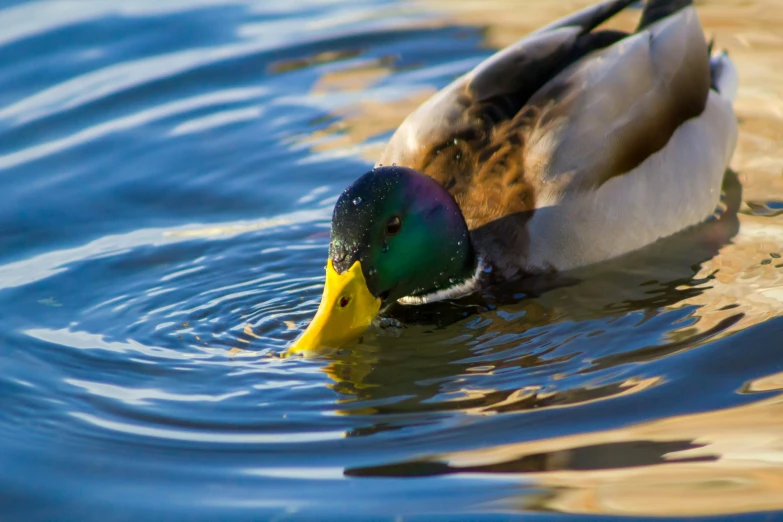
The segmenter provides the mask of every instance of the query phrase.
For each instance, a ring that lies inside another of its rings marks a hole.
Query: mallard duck
[[[340,196],[334,208],[324,293],[315,319],[290,349],[291,353],[342,346],[358,338],[384,307],[392,303],[417,304],[461,296],[479,288],[490,270],[495,281],[565,271],[625,254],[700,222],[713,214],[719,201],[722,180],[737,142],[737,126],[732,104],[737,90],[737,72],[725,52],[712,55],[691,0],[647,0],[637,29],[633,33],[595,29],[635,0],[607,0],[542,28],[492,56],[430,98],[405,119],[392,136],[376,167],[356,180]]]

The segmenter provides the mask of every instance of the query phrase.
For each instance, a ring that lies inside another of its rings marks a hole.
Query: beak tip
[[[318,311],[308,327],[291,345],[285,352],[286,356],[299,355],[307,356],[317,354],[331,348],[338,348],[359,338],[377,315],[382,301],[370,293],[363,275],[360,262],[356,261],[350,269],[340,274],[335,271],[331,259],[327,263],[327,274],[324,292]],[[338,305],[340,296],[350,295],[346,303]]]

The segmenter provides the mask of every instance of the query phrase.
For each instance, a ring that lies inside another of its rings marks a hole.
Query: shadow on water
[[[345,475],[359,477],[420,477],[446,475],[460,473],[491,473],[504,474],[535,473],[551,471],[583,471],[616,469],[676,463],[699,462],[709,462],[717,460],[717,456],[706,456],[668,459],[664,457],[669,454],[704,447],[689,441],[677,441],[661,442],[638,440],[585,446],[571,449],[529,455],[506,461],[490,464],[454,466],[444,462],[423,461],[347,470]]]

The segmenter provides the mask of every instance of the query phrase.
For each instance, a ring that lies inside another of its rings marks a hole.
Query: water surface
[[[372,329],[355,350],[309,360],[277,357],[305,327],[320,299],[332,206],[341,190],[369,167],[392,130],[416,104],[504,44],[587,2],[342,0],[275,3],[259,0],[7,1],[0,10],[0,412],[0,515],[7,520],[142,520],[343,519],[348,515],[377,519],[503,519],[516,514],[537,519],[584,515],[767,517],[783,509],[783,167],[783,80],[781,76],[783,9],[773,0],[699,2],[702,21],[736,60],[742,80],[737,107],[742,132],[721,208],[708,223],[629,256],[569,275],[569,280],[524,293],[515,289],[393,314],[397,320]],[[615,23],[629,26],[636,11]]]

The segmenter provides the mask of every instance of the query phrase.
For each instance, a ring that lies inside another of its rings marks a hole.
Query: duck
[[[727,53],[713,50],[713,42],[707,42],[692,0],[647,0],[634,32],[598,28],[636,0],[604,0],[544,27],[494,54],[429,98],[405,119],[391,137],[376,165],[341,192],[334,207],[323,295],[314,319],[288,350],[288,354],[310,354],[355,343],[381,312],[393,304],[415,305],[462,297],[489,284],[568,271],[621,256],[709,219],[719,205],[722,181],[736,146],[738,129],[733,104],[738,88],[738,73]]]

